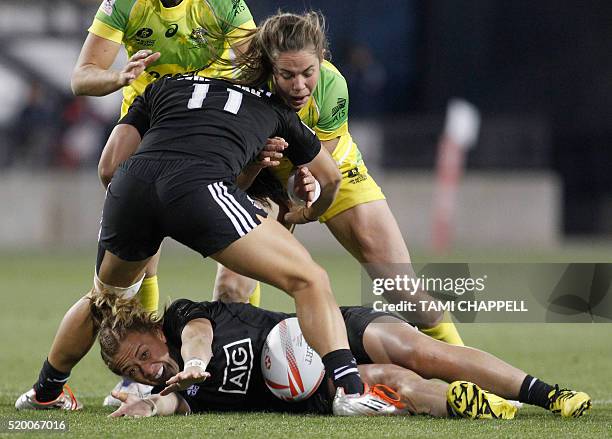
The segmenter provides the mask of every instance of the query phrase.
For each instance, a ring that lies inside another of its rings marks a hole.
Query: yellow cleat
[[[518,409],[508,401],[496,395],[483,390],[475,384],[465,381],[457,381],[450,384],[447,393],[447,402],[453,413],[458,417],[476,419],[513,419]]]
[[[554,413],[558,413],[563,417],[581,417],[586,411],[590,409],[592,405],[592,401],[589,395],[583,392],[578,392],[567,389],[559,389],[557,384],[554,389],[548,394],[549,402],[549,410]]]

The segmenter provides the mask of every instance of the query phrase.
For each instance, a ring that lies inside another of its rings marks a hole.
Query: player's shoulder
[[[236,17],[245,12],[250,14],[247,6],[245,0],[207,0],[206,2],[202,2],[212,9],[218,16],[227,19]]]
[[[111,17],[115,15],[129,16],[134,6],[138,4],[145,3],[150,0],[103,0],[98,10],[97,18],[103,18],[106,16]]]
[[[340,81],[345,83],[346,81],[344,77],[338,68],[329,61],[327,60],[322,60],[320,68],[320,81],[327,82],[336,82]]]
[[[189,300],[191,299],[182,298],[173,301],[166,308],[164,312],[164,320],[171,318],[178,318],[184,321],[190,320],[193,318],[211,318],[222,310],[223,306],[223,302],[212,301],[214,302],[202,301],[203,302]]]
[[[345,93],[348,89],[346,80],[339,70],[330,62],[325,60],[321,63],[320,70],[320,76],[313,94],[314,98],[320,106],[333,92],[334,96],[340,93]]]

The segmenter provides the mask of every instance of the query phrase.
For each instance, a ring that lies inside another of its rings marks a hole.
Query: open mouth
[[[305,95],[307,96],[297,97],[291,97],[291,101],[292,103],[297,105],[301,105],[306,103],[309,97],[309,95]]]
[[[163,374],[164,370],[164,368],[165,367],[161,366],[154,378],[156,379],[156,380],[161,378]]]

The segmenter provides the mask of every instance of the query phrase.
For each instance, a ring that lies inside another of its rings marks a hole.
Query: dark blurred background
[[[570,1],[484,0],[397,0],[337,2],[306,0],[282,1],[246,0],[257,22],[278,9],[289,11],[320,10],[327,16],[333,61],[349,81],[351,120],[373,122],[383,127],[379,165],[391,171],[433,170],[437,144],[449,98],[461,97],[476,105],[482,112],[482,129],[478,144],[468,155],[468,169],[484,171],[551,171],[559,174],[562,192],[561,230],[567,235],[612,234],[612,2],[601,0]],[[5,104],[0,114],[0,170],[18,167],[28,169],[93,167],[119,110],[118,96],[106,99],[73,98],[69,90],[70,73],[99,1],[2,1],[0,8],[0,93]]]

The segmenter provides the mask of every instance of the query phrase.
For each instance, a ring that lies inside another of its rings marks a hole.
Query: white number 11
[[[208,92],[210,84],[194,84],[194,90],[190,99],[187,105],[188,109],[201,109]],[[225,105],[224,110],[233,114],[237,114],[241,106],[243,94],[233,89],[227,88],[229,95]]]

